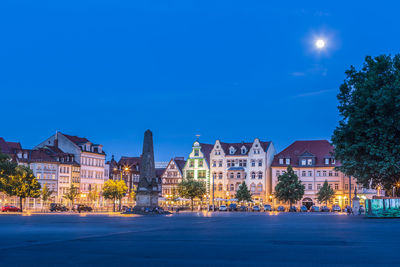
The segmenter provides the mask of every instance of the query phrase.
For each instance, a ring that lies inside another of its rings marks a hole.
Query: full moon
[[[325,47],[325,41],[321,39],[318,39],[315,43],[316,47],[319,49],[321,49]]]

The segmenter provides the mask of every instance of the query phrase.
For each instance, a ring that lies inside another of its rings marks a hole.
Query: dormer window
[[[282,158],[279,159],[279,164],[284,164],[284,159]]]
[[[313,165],[313,163],[312,159],[307,159],[307,165],[311,165],[309,166]]]
[[[285,164],[288,164],[289,166],[290,162],[290,158],[286,158],[285,160]]]
[[[329,158],[325,158],[325,164],[328,165],[329,165]]]
[[[229,152],[232,156],[235,152],[235,149],[232,147],[230,147]]]
[[[307,162],[306,159],[302,159],[301,161],[301,165],[304,166],[306,166]]]
[[[334,164],[335,164],[335,159],[331,159],[331,163]]]
[[[246,154],[247,151],[245,147],[242,147],[241,150],[241,154]]]
[[[195,149],[194,152],[194,156],[197,156],[195,157],[199,156],[199,149]]]

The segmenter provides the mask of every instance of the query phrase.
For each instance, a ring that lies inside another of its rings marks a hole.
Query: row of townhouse
[[[94,192],[98,193],[98,202],[101,206],[102,202],[100,193],[104,183],[109,177],[109,170],[108,165],[104,163],[106,155],[102,148],[102,145],[92,143],[88,139],[57,132],[39,144],[32,149],[23,149],[20,143],[12,142],[7,142],[2,138],[0,138],[0,149],[2,153],[9,154],[18,164],[27,166],[31,169],[41,185],[47,184],[50,190],[54,191],[51,201],[61,202],[65,201],[63,197],[67,192],[72,184],[80,190],[79,199],[82,202],[88,201],[88,192]],[[40,199],[28,199],[28,205],[32,208],[40,208],[43,204]],[[6,197],[2,194],[2,201],[6,201]],[[11,203],[17,201],[14,199],[9,199]]]
[[[218,140],[213,144],[205,144],[195,140],[187,160],[183,158],[172,158],[161,177],[162,185],[162,195],[167,198],[176,192],[178,184],[184,179],[195,179],[205,181],[210,199],[223,200],[234,199],[237,190],[242,182],[246,183],[253,196],[254,201],[259,204],[286,205],[274,198],[274,189],[280,175],[286,172],[288,165],[292,166],[299,178],[305,186],[305,193],[303,199],[295,204],[309,207],[318,203],[317,193],[326,180],[336,193],[330,204],[337,204],[341,206],[348,205],[351,196],[356,186],[361,200],[383,193],[371,188],[364,188],[356,183],[355,179],[347,176],[335,169],[341,164],[332,157],[334,148],[327,140],[296,141],[279,153],[277,153],[271,141],[262,141],[256,138],[253,142],[225,143]]]

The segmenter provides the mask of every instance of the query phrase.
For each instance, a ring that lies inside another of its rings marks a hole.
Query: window
[[[317,171],[316,174],[316,176],[321,176],[321,171]]]
[[[251,160],[251,166],[254,167],[255,167],[255,160]]]
[[[279,164],[283,164],[284,163],[284,159],[282,158],[279,159]]]
[[[256,178],[256,174],[257,173],[253,172],[251,174],[251,179],[255,179]]]
[[[317,190],[320,190],[321,188],[321,184],[317,184]]]
[[[220,182],[220,184],[218,184],[218,191],[222,191],[223,186]]]
[[[242,155],[243,154],[246,154],[246,148],[244,146],[241,150]]]
[[[247,160],[243,160],[243,167],[246,167],[247,165]]]
[[[258,179],[262,179],[263,177],[263,173],[262,172],[258,172]]]
[[[198,178],[206,178],[206,171],[205,170],[202,170],[198,171]]]
[[[230,173],[229,174],[229,178],[233,179],[234,177],[234,173],[232,172]]]
[[[262,166],[262,160],[259,160],[258,162],[258,166]]]
[[[260,182],[257,186],[257,190],[258,192],[262,192],[263,190],[263,186]]]
[[[198,163],[198,167],[201,167],[199,168],[203,167],[203,160],[201,159],[199,159]]]
[[[331,164],[335,164],[335,159],[331,159]]]
[[[221,159],[219,162],[219,165],[217,166],[222,167],[223,165],[223,161]]]
[[[212,176],[215,181],[216,178],[216,173],[214,172]]]
[[[234,184],[230,184],[230,191],[234,191]]]
[[[279,177],[280,175],[280,171],[278,169],[276,172],[276,177]]]
[[[326,177],[327,176],[327,172],[325,171],[323,171],[323,176]]]
[[[250,189],[251,192],[255,192],[256,188],[255,184],[253,184],[255,183],[251,184]]]
[[[41,179],[41,174],[39,173],[35,176],[37,176],[37,179]]]
[[[302,175],[301,176],[305,177],[306,175],[306,171],[302,171]]]
[[[190,170],[188,171],[187,171],[186,175],[187,173],[187,178],[194,178],[194,171]]]
[[[338,172],[334,172],[334,176],[337,177],[339,176],[339,173]]]
[[[328,165],[329,163],[329,158],[325,158],[325,164]]]
[[[333,175],[332,171],[329,171],[329,176],[333,176]]]
[[[307,165],[309,165],[309,166],[313,165],[313,160],[311,159],[307,159]]]
[[[213,161],[212,166],[215,167],[216,167],[216,161]]]
[[[338,190],[339,189],[339,185],[337,184],[334,185],[335,190]]]
[[[241,160],[239,160],[239,166],[243,166],[243,161]]]
[[[194,160],[190,160],[189,163],[189,167],[194,167]]]
[[[308,190],[312,190],[312,184],[308,184]]]
[[[221,179],[223,178],[223,174],[221,172],[218,174],[218,178]]]
[[[345,184],[345,190],[348,190],[349,188],[349,184]]]
[[[237,174],[237,179],[240,179],[241,177],[241,173],[239,171]]]
[[[199,149],[195,149],[194,152],[194,156],[197,157],[199,156]]]
[[[229,152],[232,156],[235,152],[235,149],[232,147],[230,147]]]
[[[308,171],[308,176],[312,177],[310,176],[312,176],[312,171]]]
[[[286,158],[285,161],[285,163],[289,165],[290,163],[290,158]]]
[[[231,166],[234,167],[235,165],[235,160],[232,160],[231,162]]]

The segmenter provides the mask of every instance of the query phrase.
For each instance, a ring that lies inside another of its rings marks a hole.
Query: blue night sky
[[[8,141],[20,141],[25,148],[31,148],[58,130],[68,134],[86,137],[93,142],[103,144],[109,159],[111,154],[135,156],[140,154],[144,130],[150,128],[154,135],[156,160],[166,161],[174,156],[188,156],[196,134],[201,134],[200,141],[212,143],[217,139],[227,142],[251,141],[257,137],[263,140],[272,140],[279,152],[295,140],[316,139],[329,139],[339,119],[336,96],[345,71],[351,65],[360,66],[366,55],[375,56],[384,53],[399,53],[400,31],[398,17],[399,1],[263,1],[126,1],[110,0],[26,1],[2,0],[0,5],[0,81],[2,116],[0,135]],[[313,44],[319,38],[326,40],[326,47],[319,52]]]

